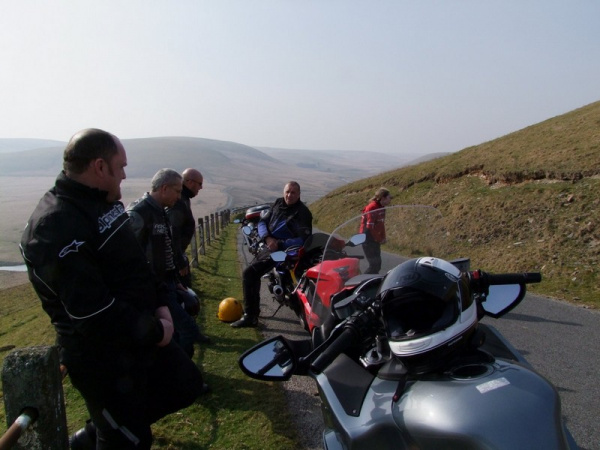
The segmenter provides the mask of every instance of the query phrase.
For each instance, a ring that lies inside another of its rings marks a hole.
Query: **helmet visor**
[[[458,298],[455,294],[454,299],[443,300],[435,296],[405,288],[387,290],[382,302],[382,313],[388,338],[392,340],[398,340],[413,339],[434,333],[455,323],[459,315]]]

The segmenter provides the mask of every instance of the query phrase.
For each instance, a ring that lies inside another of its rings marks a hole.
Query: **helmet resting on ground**
[[[232,297],[229,297],[222,300],[219,305],[218,312],[218,317],[220,321],[227,322],[233,322],[240,319],[243,314],[243,307],[239,301]]]
[[[452,264],[439,258],[423,257],[406,261],[390,271],[385,277],[379,289],[382,315],[391,352],[402,360],[409,372],[418,373],[433,371],[441,367],[459,352],[467,343],[477,324],[476,306],[473,300],[465,274]]]

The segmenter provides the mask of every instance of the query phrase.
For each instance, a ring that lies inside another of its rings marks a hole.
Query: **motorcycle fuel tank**
[[[367,391],[358,416],[350,415],[346,413],[325,375],[321,374],[317,379],[323,400],[323,411],[327,427],[323,437],[327,449],[446,449],[450,450],[481,449],[570,449],[567,437],[561,425],[560,400],[554,387],[538,374],[520,365],[497,360],[493,363],[473,364],[458,367],[442,375],[421,376],[416,380],[409,379],[404,391],[397,402],[391,401],[398,382],[375,378]]]

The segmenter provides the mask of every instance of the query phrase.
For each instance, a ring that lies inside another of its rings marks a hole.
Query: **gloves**
[[[171,341],[174,331],[174,327],[171,315],[169,310],[167,306],[163,306],[156,309],[155,313],[155,317],[159,319],[163,327],[163,337],[161,341],[156,344],[160,347],[164,347]]]

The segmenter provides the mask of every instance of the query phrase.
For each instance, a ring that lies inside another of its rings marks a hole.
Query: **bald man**
[[[196,223],[191,208],[191,198],[195,197],[203,187],[203,176],[198,170],[191,168],[187,168],[182,172],[183,180],[183,184],[181,196],[173,206],[168,208],[167,212],[172,228],[173,247],[177,250],[177,257],[176,264],[179,271],[180,280],[185,287],[191,287],[191,277],[189,261],[186,255],[186,251],[195,233]]]

